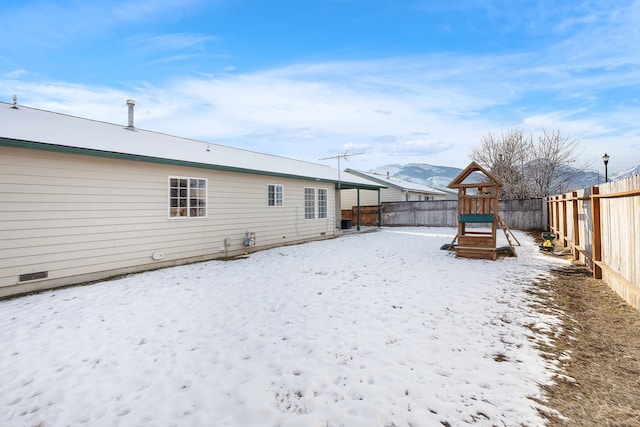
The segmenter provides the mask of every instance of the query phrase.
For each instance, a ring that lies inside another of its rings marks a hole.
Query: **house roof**
[[[367,172],[350,169],[346,169],[346,172],[377,182],[386,186],[403,190],[419,193],[435,195],[446,195],[447,192],[428,186],[387,176],[388,175],[379,174],[371,172]]]
[[[378,190],[381,186],[360,177],[350,174],[339,174],[337,169],[325,165],[255,152],[207,142],[169,135],[152,131],[62,114],[34,108],[0,102],[0,145],[34,149],[56,151],[159,163],[172,164],[211,169],[329,182],[337,185],[339,180],[341,189],[354,188]]]

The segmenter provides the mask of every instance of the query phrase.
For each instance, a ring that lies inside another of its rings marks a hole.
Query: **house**
[[[350,189],[341,192],[341,204],[343,209],[349,209],[354,206],[358,206],[358,199],[361,206],[376,206],[382,202],[415,201],[440,200],[451,199],[457,198],[456,193],[451,191],[438,189],[424,185],[399,179],[385,175],[351,169],[346,169],[345,172],[352,174],[379,184],[385,187],[377,191],[359,191],[356,189]]]
[[[134,102],[129,100],[129,122],[127,126],[96,121],[18,105],[0,102],[0,293],[0,297],[83,282],[98,280],[117,275],[204,260],[241,255],[253,250],[340,236],[340,189],[377,190],[381,186],[351,174],[339,174],[337,168],[173,136],[136,128],[133,121]]]

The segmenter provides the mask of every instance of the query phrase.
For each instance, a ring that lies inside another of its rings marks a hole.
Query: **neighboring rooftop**
[[[346,172],[365,178],[386,186],[403,190],[433,195],[446,195],[448,192],[421,184],[403,180],[394,177],[387,174],[385,175],[373,172],[367,172],[351,169],[346,169]]]

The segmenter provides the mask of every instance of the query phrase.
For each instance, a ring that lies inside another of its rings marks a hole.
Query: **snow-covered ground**
[[[0,302],[0,426],[339,426],[544,425],[530,396],[540,397],[540,384],[549,382],[553,369],[535,350],[533,333],[524,325],[559,327],[556,318],[540,315],[530,308],[531,296],[526,291],[560,261],[541,253],[528,236],[515,232],[523,246],[517,248],[518,257],[493,261],[457,259],[439,246],[451,242],[456,231],[449,228],[388,228],[380,231],[263,251],[235,261],[213,261],[149,272],[83,287],[67,288]]]

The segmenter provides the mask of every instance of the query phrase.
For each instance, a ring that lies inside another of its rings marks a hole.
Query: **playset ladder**
[[[498,215],[497,216],[497,220],[499,223],[504,233],[512,252],[514,256],[517,256],[512,242],[510,236],[515,240],[518,246],[522,246],[512,231],[507,225],[502,218]]]

